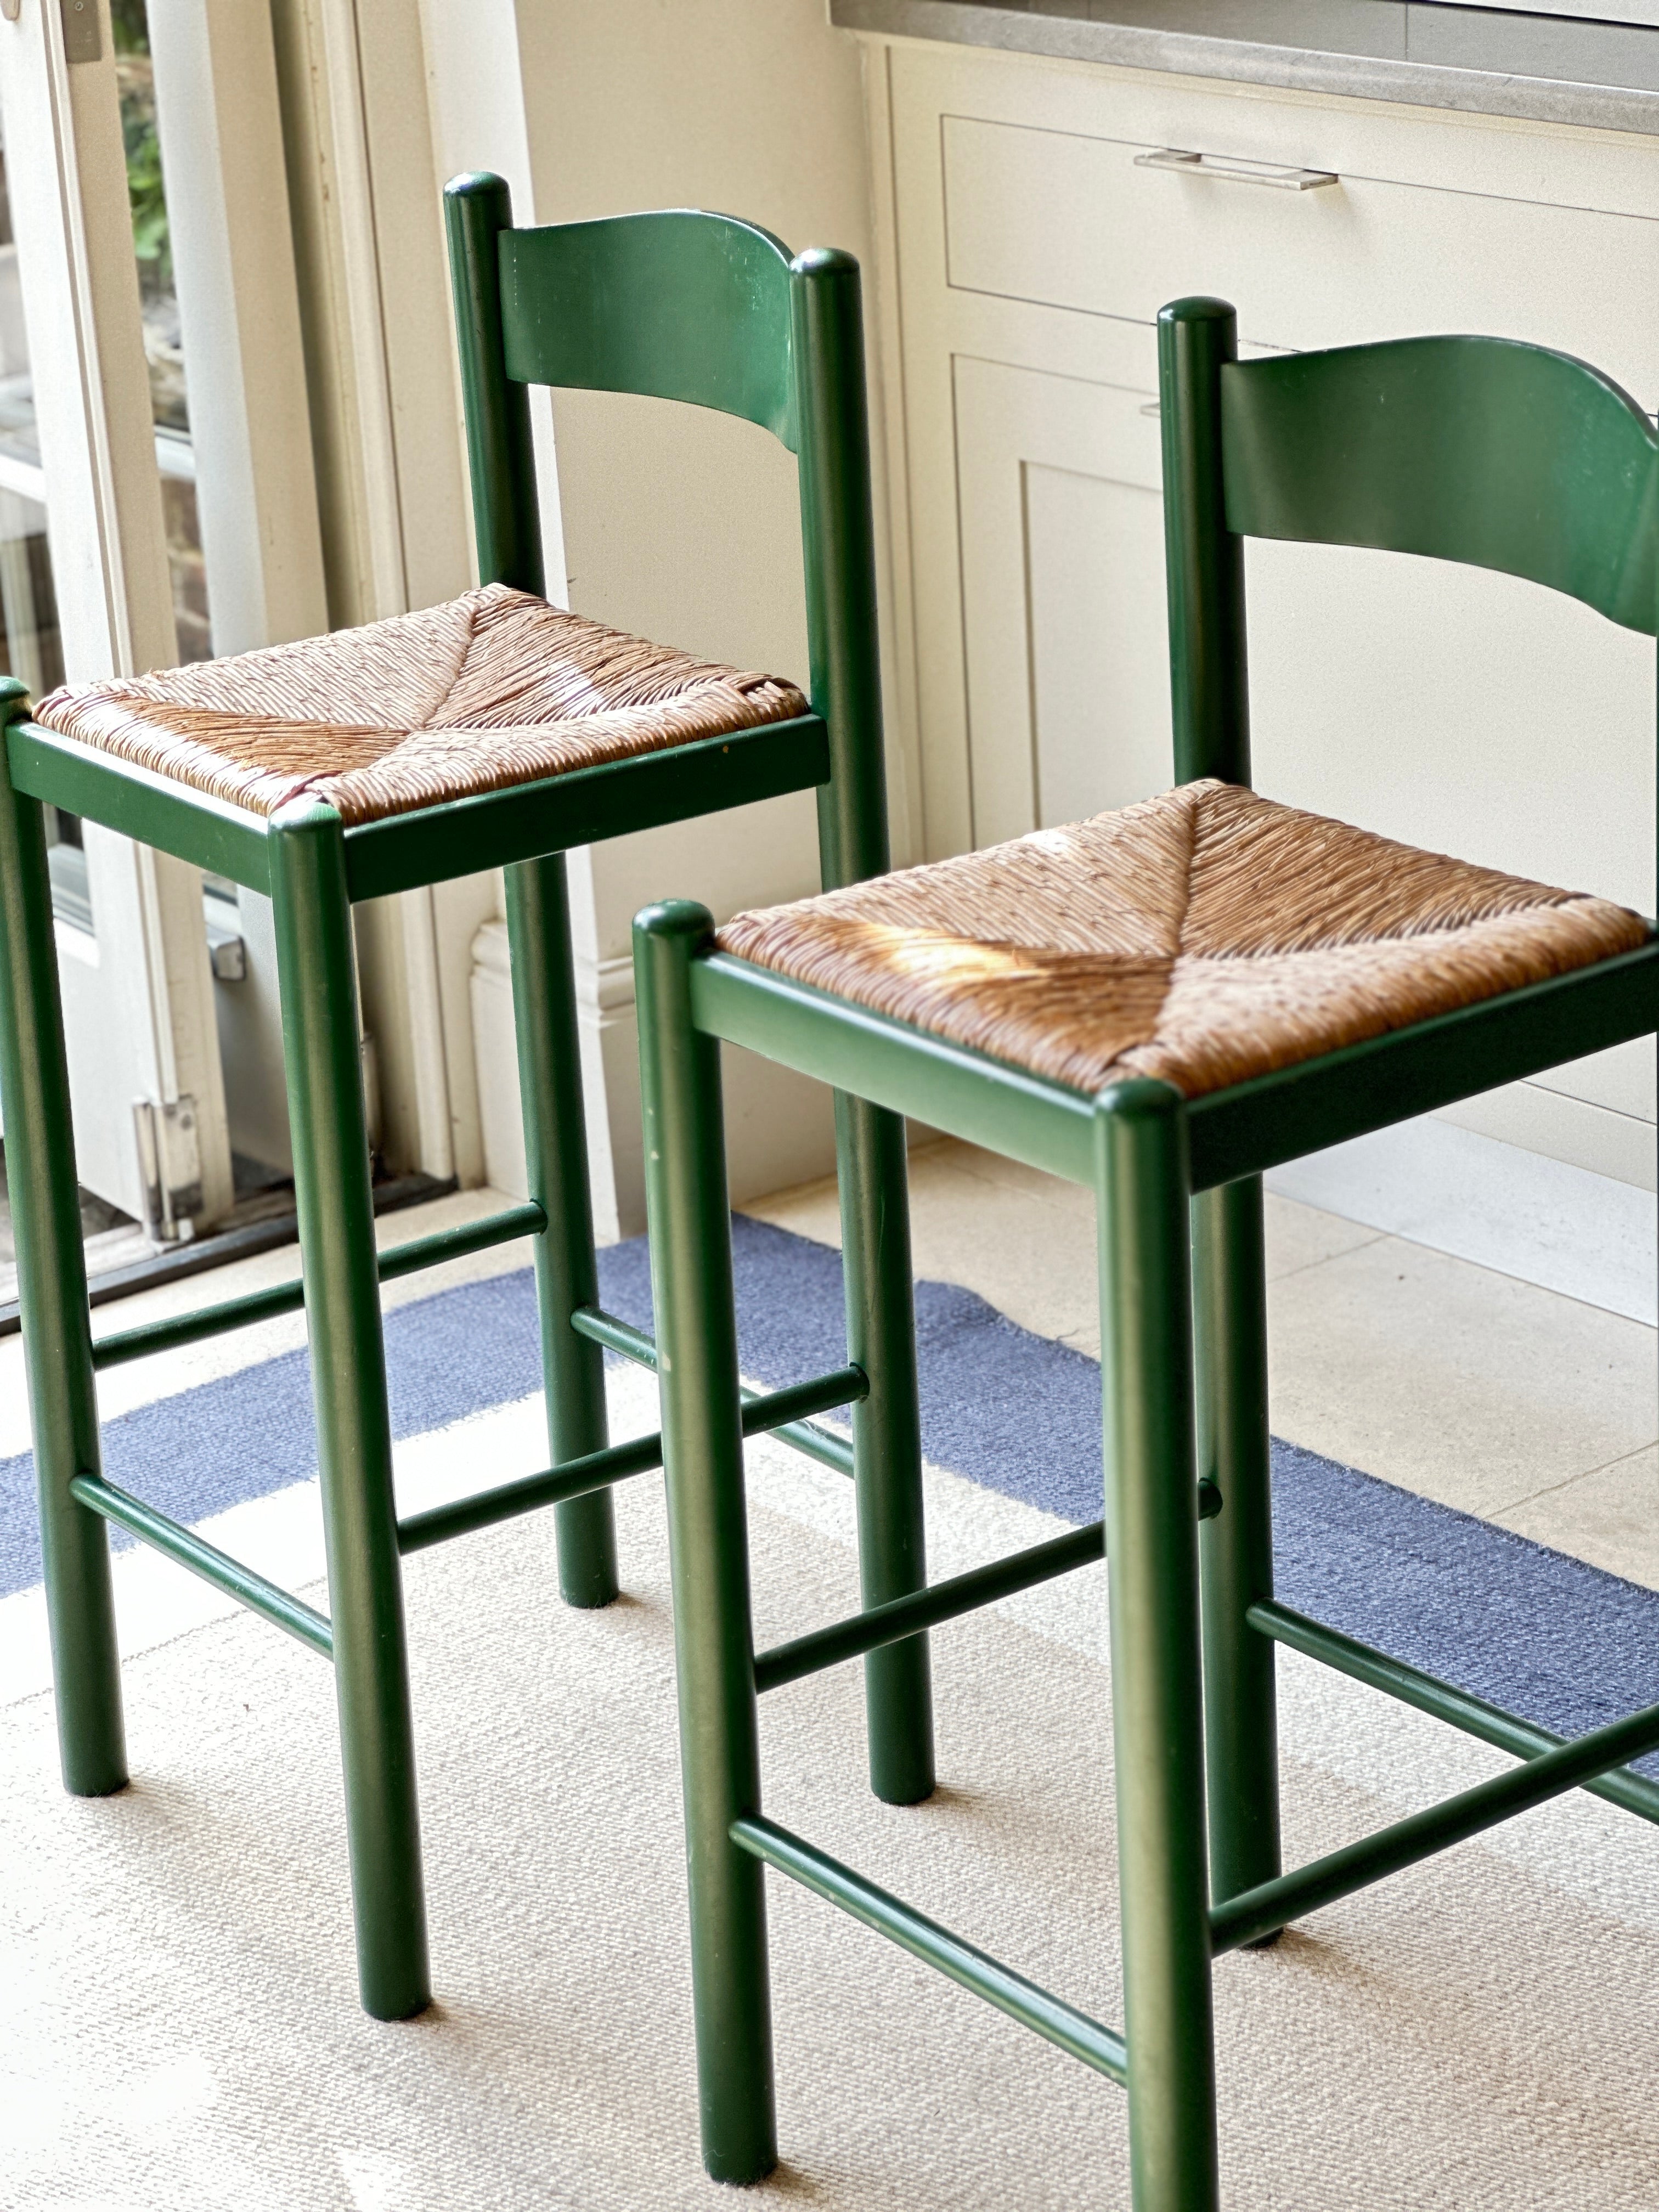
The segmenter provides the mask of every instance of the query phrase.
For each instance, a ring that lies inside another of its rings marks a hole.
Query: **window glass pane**
[[[154,80],[143,0],[113,0],[117,76],[179,653],[181,661],[210,657],[211,636],[198,515],[185,371],[156,129]],[[64,679],[46,528],[45,484],[40,460],[27,344],[0,148],[0,669],[21,679],[37,699]],[[76,817],[48,807],[46,822],[54,908],[59,921],[90,932],[93,921],[82,830]]]
[[[0,627],[3,628],[4,672],[23,681],[37,700],[63,680],[64,672],[46,529],[46,507],[40,499],[9,488],[3,455],[0,455]]]
[[[179,660],[191,662],[212,657],[210,620],[200,537],[184,355],[156,121],[155,90],[144,0],[112,0],[112,14],[128,184],[168,553]]]
[[[21,679],[37,699],[62,682],[64,674],[47,537],[44,476],[40,468],[28,352],[21,302],[17,248],[12,234],[5,186],[3,149],[0,149],[0,671]],[[61,921],[90,931],[92,919],[80,823],[75,817],[47,808],[48,862],[55,910]]]
[[[45,810],[47,840],[47,860],[54,912],[58,920],[91,933],[94,926],[81,819],[77,816],[48,805]]]
[[[0,149],[0,460],[14,465],[3,471],[7,483],[22,486],[19,467],[39,469],[40,456],[22,313],[16,246],[13,236],[4,170],[3,150]]]
[[[0,617],[3,617],[5,672],[19,677],[36,696],[62,680],[63,670],[51,565],[46,537],[45,479],[40,465],[27,336],[22,313],[17,249],[12,233],[3,149],[0,146]]]

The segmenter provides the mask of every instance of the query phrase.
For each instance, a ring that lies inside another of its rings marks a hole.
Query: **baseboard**
[[[1651,1191],[1431,1116],[1313,1155],[1270,1172],[1267,1186],[1279,1194],[1653,1326],[1659,1316],[1659,1205]]]

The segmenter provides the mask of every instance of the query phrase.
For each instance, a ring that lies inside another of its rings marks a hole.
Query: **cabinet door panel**
[[[1654,903],[1653,645],[1564,597],[1504,575],[1370,550],[1250,541],[1246,552],[1255,780],[1270,795],[1364,823],[1384,834],[1650,910]],[[1144,394],[972,360],[957,362],[958,466],[963,514],[963,605],[976,842],[986,843],[1166,787],[1170,767],[1158,429]]]
[[[1168,787],[1172,776],[1161,502],[1156,487],[1029,462],[1024,468],[1026,548],[1036,820],[1045,828],[1122,806]]]
[[[963,603],[974,842],[983,845],[1166,788],[1170,767],[1158,436],[1150,393],[961,358],[954,365],[962,527]]]
[[[1659,400],[1659,223],[1648,218],[1435,188],[1377,176],[1344,175],[1335,185],[1299,192],[1135,167],[1143,143],[947,115],[942,120],[948,283],[953,288],[1146,322],[1172,297],[1218,293],[1239,305],[1242,327],[1260,344],[1300,349],[1443,331],[1473,331],[1547,343],[1594,360],[1652,410]]]
[[[1247,548],[1255,781],[1264,792],[1403,839],[1537,879],[1595,892],[1650,914],[1655,906],[1654,645],[1562,596],[1496,574],[1360,550],[1252,542]],[[1653,1120],[1654,1047],[1649,1041],[1550,1072],[1542,1086],[1620,1116]],[[1581,1138],[1583,1163],[1632,1179],[1615,1126],[1596,1127]],[[1547,1152],[1558,1146],[1515,1116],[1492,1133]],[[1643,1152],[1639,1179],[1651,1176],[1651,1158]]]
[[[1653,642],[1610,624],[1566,597],[1491,572],[1367,550],[1249,541],[1245,552],[1251,653],[1252,746],[1256,782],[1270,794],[1362,823],[1385,834],[1531,878],[1582,889],[1650,911],[1654,895]]]

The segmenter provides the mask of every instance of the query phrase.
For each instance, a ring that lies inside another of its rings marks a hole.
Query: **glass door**
[[[129,169],[144,192],[155,114],[143,7],[22,0],[14,20],[0,20],[0,158],[3,159],[4,224],[0,252],[0,603],[7,667],[38,690],[69,680],[149,669],[211,651],[175,306],[168,301],[159,168],[135,229]],[[200,871],[62,814],[52,820],[51,860],[80,1176],[84,1188],[162,1243],[191,1236],[229,1212],[234,1189]]]

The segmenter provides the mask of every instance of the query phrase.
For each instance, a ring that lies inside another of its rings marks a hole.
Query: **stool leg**
[[[761,1864],[731,1842],[732,1821],[760,1811],[760,1786],[737,1346],[717,1042],[693,1028],[688,990],[690,957],[713,927],[706,908],[678,902],[648,909],[635,924],[651,1259],[665,1443],[703,2156],[711,2176],[733,2184],[757,2180],[776,2164],[776,2143],[763,1884]]]
[[[508,929],[529,1196],[544,1207],[548,1224],[536,1243],[535,1259],[548,1431],[552,1462],[556,1466],[605,1448],[608,1434],[603,1349],[569,1326],[574,1310],[599,1303],[564,855],[555,854],[507,869]],[[597,1607],[610,1603],[618,1593],[613,1504],[608,1489],[554,1508],[561,1594],[572,1607]]]
[[[118,1791],[128,1780],[107,1534],[104,1521],[70,1497],[68,1485],[77,1474],[100,1472],[100,1442],[75,1158],[42,808],[13,790],[5,771],[3,730],[0,728],[0,1091],[33,1432],[62,1773],[65,1789],[80,1796]]]
[[[1200,1533],[1212,1897],[1218,1904],[1281,1873],[1273,1643],[1248,1626],[1248,1607],[1273,1594],[1261,1186],[1251,1176],[1200,1195],[1192,1209],[1198,1385],[1199,1468],[1220,1488],[1222,1511],[1201,1523]]]
[[[861,1596],[866,1609],[913,1593],[926,1586],[925,1534],[904,1123],[902,1117],[847,1094],[836,1093],[836,1104],[848,1358],[869,1376],[869,1394],[852,1408]],[[864,1662],[871,1784],[878,1799],[900,1805],[923,1801],[936,1786],[928,1639],[919,1635],[869,1655]]]
[[[1133,2195],[1135,2212],[1213,2212],[1218,2202],[1205,1822],[1186,1175],[1179,1099],[1165,1085],[1132,1081],[1103,1093],[1097,1117],[1107,1544]]]
[[[299,800],[273,817],[270,855],[301,1250],[310,1347],[362,2001],[372,2016],[397,2020],[422,2010],[430,1996],[405,1636],[343,842],[338,816],[316,801]]]

